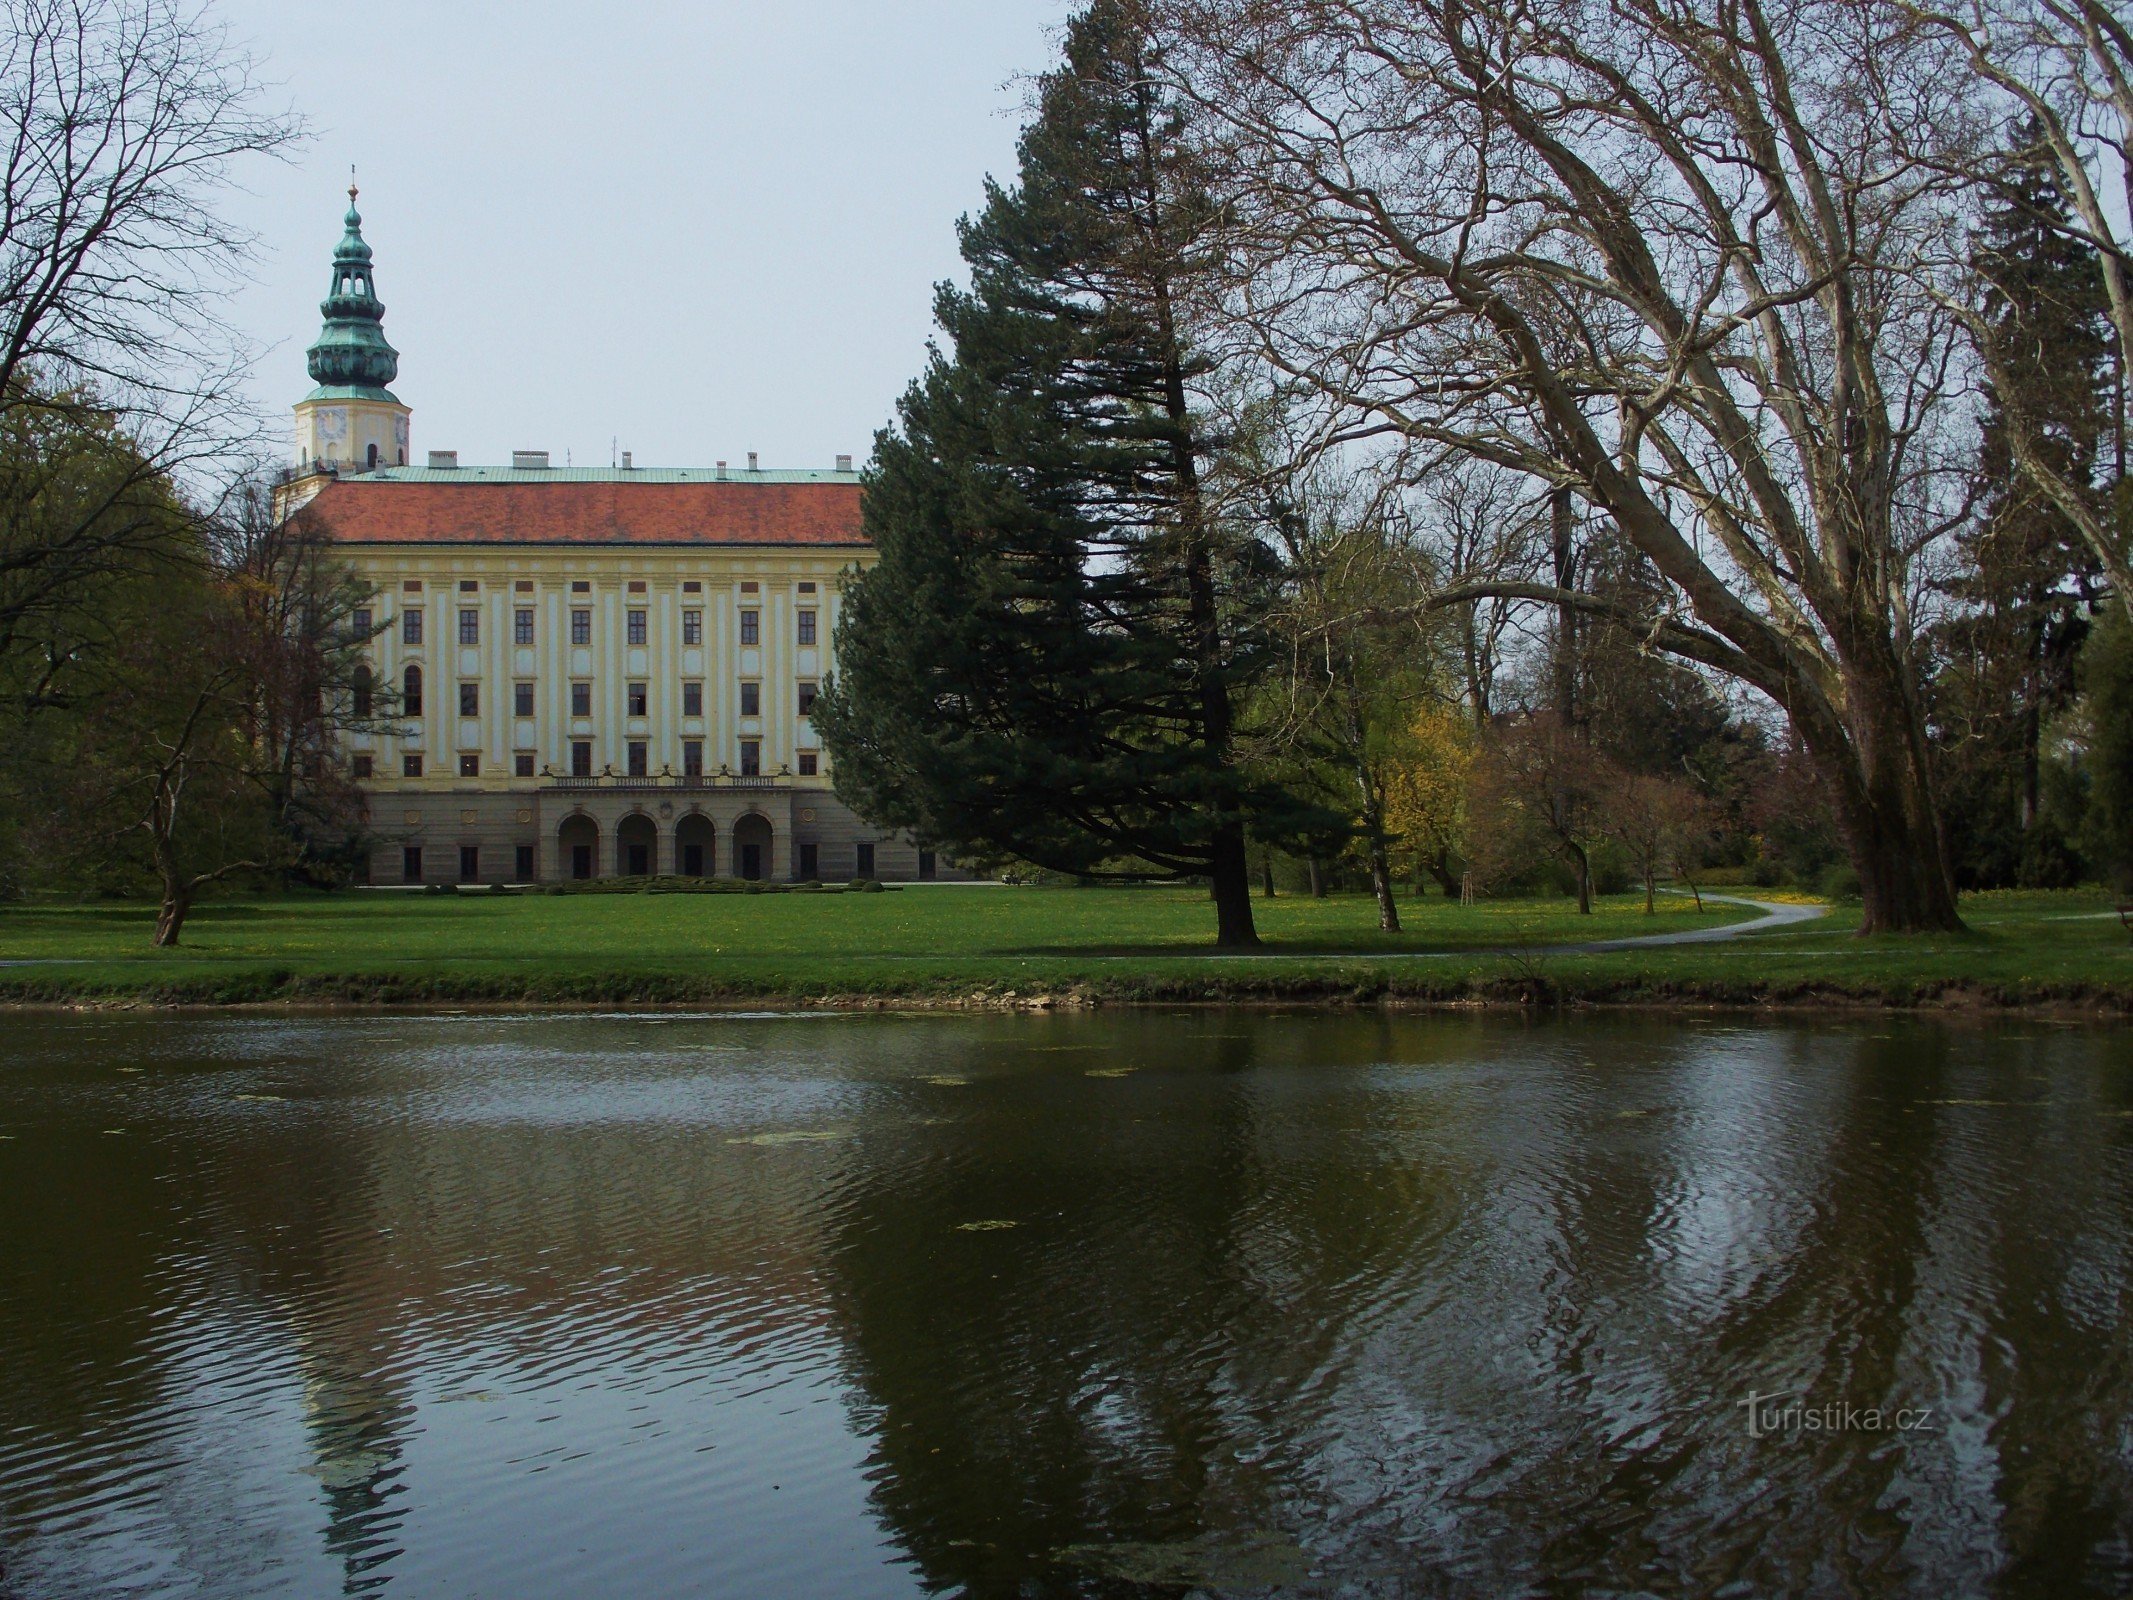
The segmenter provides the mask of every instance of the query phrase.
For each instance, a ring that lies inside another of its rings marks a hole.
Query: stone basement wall
[[[733,822],[747,810],[763,815],[771,825],[773,850],[765,877],[772,882],[796,879],[804,843],[816,846],[816,876],[823,882],[841,882],[855,876],[859,843],[875,843],[874,877],[894,883],[919,880],[919,852],[908,839],[869,828],[828,790],[714,791],[549,790],[521,792],[401,793],[380,789],[369,794],[369,825],[374,839],[367,880],[374,885],[403,884],[403,848],[421,847],[423,883],[460,883],[460,846],[473,845],[480,851],[475,883],[524,881],[516,868],[519,847],[533,849],[533,881],[551,881],[569,874],[557,838],[564,818],[581,811],[598,826],[595,876],[618,876],[617,825],[634,812],[648,817],[657,832],[657,873],[679,872],[675,827],[693,808],[710,818],[714,831],[712,876],[734,876]],[[940,881],[973,882],[973,875],[937,858],[935,877]]]

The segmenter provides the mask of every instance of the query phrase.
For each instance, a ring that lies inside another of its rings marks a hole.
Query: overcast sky
[[[217,9],[313,131],[287,167],[254,166],[230,208],[261,237],[257,282],[234,306],[239,327],[268,347],[253,378],[260,408],[281,427],[310,383],[304,369],[354,163],[388,337],[402,354],[395,393],[413,408],[414,461],[430,448],[458,449],[464,462],[504,462],[513,448],[547,448],[557,464],[606,465],[617,447],[643,465],[703,465],[760,451],[764,467],[828,466],[837,452],[862,457],[924,355],[933,283],[957,270],[954,220],[978,204],[986,173],[1009,176],[1028,77],[1049,65],[1066,0],[635,0],[628,6],[529,0],[377,0],[358,8],[307,0],[219,0]]]

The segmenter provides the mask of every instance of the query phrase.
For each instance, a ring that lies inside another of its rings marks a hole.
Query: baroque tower
[[[325,321],[319,338],[307,351],[309,373],[317,386],[295,406],[299,474],[367,471],[408,463],[410,409],[385,387],[397,376],[397,353],[382,332],[383,306],[374,293],[371,250],[362,237],[354,183],[350,184],[344,234],[334,253],[332,286],[320,309]]]

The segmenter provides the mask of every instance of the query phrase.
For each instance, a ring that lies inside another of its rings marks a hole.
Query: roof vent
[[[542,450],[513,450],[511,464],[514,470],[537,469],[547,469],[550,465],[549,452]]]
[[[850,472],[852,468],[852,456],[848,454],[838,454],[835,458],[835,470],[839,472]]]
[[[758,459],[758,453],[752,451],[747,453],[748,471],[755,472],[759,470]]]
[[[632,452],[621,452],[621,466],[623,470],[631,470],[633,466]]]
[[[427,464],[430,469],[457,469],[459,464],[456,450],[429,450]]]

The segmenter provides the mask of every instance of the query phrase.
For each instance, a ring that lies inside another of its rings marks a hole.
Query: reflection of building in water
[[[697,468],[553,467],[545,451],[514,452],[510,466],[460,466],[456,452],[432,450],[422,466],[410,459],[409,409],[387,387],[398,375],[352,190],[320,336],[308,353],[315,388],[296,405],[298,458],[282,487],[282,507],[313,516],[377,593],[364,618],[378,629],[362,699],[398,712],[395,732],[353,736],[348,754],[370,801],[372,882],[522,881],[658,873],[762,879],[927,878],[952,875],[946,863],[864,823],[836,798],[810,709],[830,672],[842,574],[875,558],[861,528],[859,480],[847,456],[825,469]]]

